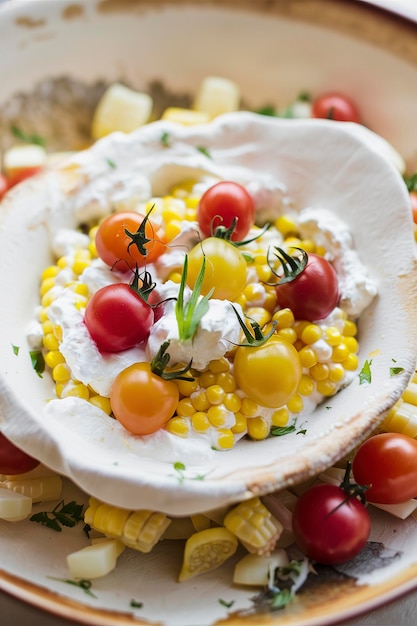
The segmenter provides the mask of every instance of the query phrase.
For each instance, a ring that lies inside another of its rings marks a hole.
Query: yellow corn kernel
[[[215,380],[215,384],[221,386],[226,393],[230,393],[236,390],[236,382],[234,377],[231,372],[219,372],[216,376]]]
[[[82,274],[85,269],[91,265],[91,258],[87,259],[79,258],[74,260],[72,267],[73,272],[78,276]]]
[[[324,337],[327,343],[331,346],[337,346],[341,344],[342,342],[342,335],[338,328],[334,326],[330,326],[325,329],[324,333]]]
[[[219,428],[217,432],[217,445],[218,449],[223,450],[230,449],[234,447],[235,442],[234,435],[232,430],[227,428]]]
[[[412,404],[417,405],[417,383],[412,380],[408,383],[408,384],[402,395],[402,399],[406,402]]]
[[[52,333],[47,333],[43,338],[43,346],[48,350],[58,350],[59,346],[58,340],[57,339],[53,333],[51,332]]]
[[[272,276],[272,271],[268,264],[264,264],[260,265],[256,264],[256,271],[258,279],[261,283],[267,282],[271,282]]]
[[[162,219],[166,224],[172,220],[183,220],[185,215],[185,204],[183,200],[169,196],[165,196],[164,199],[162,211]]]
[[[269,434],[269,427],[268,423],[264,418],[260,416],[256,416],[247,420],[247,432],[250,438],[254,440],[262,440],[266,438]]]
[[[273,290],[266,288],[263,305],[264,308],[272,314],[272,313],[275,309],[277,304],[277,298],[275,290]]]
[[[287,402],[287,406],[290,412],[294,413],[298,413],[302,411],[304,404],[302,397],[297,393],[296,392]]]
[[[321,245],[317,245],[316,249],[316,253],[317,255],[325,257],[327,251],[325,247]]]
[[[59,350],[53,350],[46,352],[44,357],[46,365],[52,369],[57,365],[65,362],[65,360],[63,356]]]
[[[84,296],[82,297],[88,298],[89,292],[89,290],[86,284],[78,282],[74,287],[74,292],[79,295]]]
[[[345,361],[348,357],[350,353],[350,352],[347,346],[343,341],[341,344],[334,347],[332,351],[332,361],[334,362],[338,362],[340,363]]]
[[[235,303],[240,305],[243,311],[244,310],[246,309],[247,302],[247,299],[245,295],[242,293],[236,298],[234,300]]]
[[[295,320],[294,315],[291,309],[287,308],[284,308],[279,310],[273,315],[272,320],[278,322],[277,327],[278,329],[291,328],[294,326]]]
[[[161,119],[177,123],[186,126],[190,126],[194,125],[207,123],[210,119],[209,115],[205,112],[192,110],[178,107],[169,107],[161,114]]]
[[[197,379],[190,381],[186,380],[174,379],[174,381],[178,388],[180,395],[184,397],[188,397],[199,388],[199,383]]]
[[[336,383],[331,380],[330,381],[330,378],[321,381],[317,381],[317,388],[316,386],[318,393],[319,393],[325,396],[331,396],[335,394],[337,389],[336,384]]]
[[[56,364],[52,371],[52,377],[55,382],[60,383],[67,382],[71,377],[71,372],[69,368],[65,362]]]
[[[314,391],[315,387],[314,381],[313,381],[311,377],[305,374],[302,374],[298,387],[297,391],[300,395],[304,396],[308,396],[309,395]],[[330,373],[329,376],[330,378]]]
[[[308,368],[312,367],[318,363],[318,359],[317,354],[314,349],[309,346],[304,346],[298,353],[302,367]]]
[[[160,539],[170,523],[169,518],[164,514],[159,512],[145,511],[133,511],[126,522],[121,540],[128,546],[144,553],[149,553]]]
[[[62,327],[58,325],[54,325],[53,327],[53,331],[52,331],[58,342],[62,342],[63,336],[63,334]]]
[[[60,257],[57,261],[57,265],[60,270],[68,267],[70,263],[70,259],[66,256],[62,256],[64,257]]]
[[[88,398],[89,402],[106,413],[108,415],[110,415],[112,411],[110,401],[110,399],[106,397],[99,395],[93,395]]]
[[[97,531],[102,533],[109,537],[117,538],[122,537],[126,521],[131,514],[130,510],[112,506],[112,505],[104,503],[99,503],[92,514],[91,521],[86,521],[90,519],[87,508],[84,520],[93,528]]]
[[[222,403],[225,397],[225,393],[224,389],[220,386],[216,384],[213,384],[206,388],[206,397],[210,404],[214,405],[218,405]]]
[[[236,394],[232,392],[230,393],[226,393],[223,401],[224,405],[228,410],[233,412],[234,413],[240,411],[242,402],[241,398]]]
[[[345,374],[345,370],[342,364],[340,363],[330,363],[329,366],[329,380],[333,381],[334,382],[338,382],[342,380]]]
[[[48,315],[48,311],[47,307],[43,307],[38,313],[38,320],[42,323],[48,320],[49,319]]]
[[[319,381],[327,379],[329,374],[329,367],[327,364],[321,363],[317,363],[317,364],[310,368],[309,372],[312,377],[315,381]]]
[[[41,279],[42,281],[48,278],[52,278],[56,276],[59,272],[60,271],[58,266],[54,265],[55,266],[49,266],[44,269],[41,275]]]
[[[314,241],[310,239],[304,239],[301,241],[301,245],[300,247],[306,251],[308,253],[314,253],[316,249],[316,245]]]
[[[223,358],[213,360],[209,362],[209,370],[215,374],[217,374],[229,372],[230,368],[230,364],[228,360],[224,357],[221,357]]]
[[[305,329],[311,324],[309,321],[305,320],[296,320],[294,323],[294,330],[296,331],[297,335],[298,338],[301,339],[302,334]]]
[[[346,336],[355,336],[357,333],[357,326],[354,321],[349,320],[345,320],[344,322],[343,335]]]
[[[187,397],[180,400],[177,405],[176,412],[178,416],[183,417],[190,417],[194,414],[195,410],[189,397]]]
[[[413,404],[406,402],[401,399],[401,400],[397,402],[388,414],[382,423],[382,429],[389,432],[400,433],[415,438],[417,437],[417,407]]]
[[[276,219],[274,224],[278,231],[285,237],[292,235],[296,235],[298,231],[298,225],[295,217],[288,215],[282,215]]]
[[[197,182],[197,180],[192,179],[188,179],[174,185],[170,188],[170,192],[173,197],[183,198],[191,194]]]
[[[53,332],[54,326],[50,320],[48,319],[49,320],[45,320],[42,324],[42,330],[44,335],[48,334],[52,332]]]
[[[234,534],[222,526],[203,530],[188,537],[185,547],[182,565],[178,581],[182,582],[196,576],[215,569],[221,565],[236,552],[238,546],[238,542]]]
[[[76,383],[69,389],[63,395],[63,397],[77,397],[85,400],[89,400],[90,394],[89,390],[87,386],[81,383]]]
[[[57,397],[58,398],[62,398],[63,394],[66,384],[67,380],[65,383],[56,383],[55,388],[55,393]]]
[[[301,340],[306,344],[312,344],[319,340],[322,336],[322,331],[321,327],[315,324],[308,324],[303,330],[300,336]]]
[[[235,422],[234,414],[227,410],[224,405],[220,404],[221,405],[213,405],[209,407],[207,411],[207,415],[208,419],[212,426],[219,428],[224,427],[233,426]]]
[[[174,272],[171,272],[168,278],[170,280],[175,283],[179,284],[181,283],[182,275],[181,273],[177,271],[172,271]]]
[[[249,552],[264,555],[269,555],[272,551],[283,529],[279,521],[274,518],[269,510],[266,508],[258,497],[254,497],[247,501],[241,503],[228,512],[224,519],[224,526],[237,537]]]
[[[193,429],[197,432],[206,432],[211,426],[207,416],[207,413],[202,411],[197,411],[191,416],[191,421]]]
[[[255,417],[257,414],[259,409],[258,405],[255,401],[250,398],[246,397],[244,397],[243,399],[242,397],[241,408],[241,413],[247,417]]]
[[[214,372],[210,371],[207,371],[202,373],[199,377],[199,382],[200,386],[206,389],[212,385],[216,383],[216,376]]]
[[[248,418],[238,411],[235,415],[235,424],[231,429],[233,433],[238,434],[245,433],[247,430],[247,422]]]
[[[296,331],[292,328],[281,328],[283,329],[278,329],[277,333],[281,338],[286,340],[289,343],[294,344],[297,340],[297,336]]]
[[[56,282],[54,277],[49,277],[51,278],[46,278],[41,282],[40,291],[40,295],[43,296],[53,287],[55,286]]]
[[[352,353],[350,353],[346,359],[342,361],[342,364],[345,370],[353,371],[357,369],[358,368],[359,360],[357,355]]]
[[[250,307],[246,310],[246,314],[250,321],[254,321],[258,323],[261,327],[265,326],[271,319],[271,315],[269,311],[262,307]]]
[[[354,337],[349,337],[349,336],[343,338],[343,342],[346,346],[350,353],[357,353],[359,349],[359,344],[356,338]]]
[[[166,430],[171,433],[178,436],[183,437],[187,437],[189,433],[190,423],[188,419],[184,417],[174,417],[169,420],[165,426]]]
[[[207,399],[206,393],[203,391],[199,391],[192,394],[191,394],[190,398],[193,405],[196,411],[207,411],[210,406],[210,404]]]
[[[181,221],[177,220],[171,220],[170,222],[166,224],[165,229],[165,234],[167,241],[171,241],[180,234],[182,230]]]
[[[287,408],[285,407],[281,407],[281,408],[274,410],[274,411],[271,416],[271,425],[275,427],[281,427],[286,426],[289,420],[289,412]]]

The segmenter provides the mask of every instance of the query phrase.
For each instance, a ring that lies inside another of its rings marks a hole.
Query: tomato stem
[[[301,253],[301,258],[290,255],[281,248],[275,246],[275,250],[279,253],[274,255],[280,262],[284,274],[282,275],[277,273],[268,258],[268,264],[273,274],[279,278],[279,281],[273,285],[278,285],[290,282],[296,278],[302,273],[306,266],[308,261],[308,253],[302,248],[295,247],[291,248],[298,251]]]
[[[148,251],[145,246],[152,240],[147,238],[145,233],[146,225],[149,219],[149,215],[155,207],[154,203],[143,220],[135,233],[130,232],[128,229],[124,229],[125,234],[132,239],[127,246],[128,253],[131,246],[136,245],[138,250],[140,254],[146,257],[148,253]]]
[[[238,344],[239,347],[257,347],[262,345],[272,336],[275,331],[275,328],[277,324],[277,320],[272,323],[272,327],[268,333],[264,335],[260,326],[255,320],[249,321],[253,331],[253,335],[250,331],[242,318],[233,304],[231,304],[232,308],[236,315],[239,323],[245,336],[247,341],[243,343]]]
[[[192,381],[195,379],[191,376],[185,376],[191,367],[192,363],[192,359],[182,370],[173,370],[167,373],[165,370],[170,360],[170,356],[167,350],[170,344],[170,341],[165,341],[160,347],[157,353],[149,364],[152,372],[165,380],[173,380],[175,379],[188,381]]]
[[[152,281],[152,277],[149,271],[145,270],[142,275],[139,272],[138,266],[136,266],[133,279],[129,285],[132,290],[147,303],[149,296],[154,289],[156,285],[156,283]]]

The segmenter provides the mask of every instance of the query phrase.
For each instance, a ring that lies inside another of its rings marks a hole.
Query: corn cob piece
[[[217,528],[210,528],[193,534],[187,541],[185,547],[182,567],[179,576],[179,583],[196,576],[210,571],[218,567],[234,554],[238,546],[238,541],[234,534],[222,526]]]
[[[33,503],[52,501],[59,499],[62,489],[62,479],[57,475],[52,476],[29,478],[21,478],[17,476],[12,479],[5,480],[1,484],[1,486],[14,492],[31,498]]]
[[[264,556],[270,555],[274,548],[283,530],[283,526],[262,503],[259,497],[255,497],[236,506],[227,514],[224,520],[224,526],[231,532],[236,535],[242,544],[249,552]]]
[[[382,431],[400,433],[409,436],[413,438],[417,438],[417,372],[414,374],[399,400],[395,404],[388,413],[381,425]]]
[[[233,582],[236,584],[251,586],[267,586],[271,581],[274,572],[277,567],[285,567],[289,562],[288,556],[285,550],[281,549],[274,551],[270,556],[265,557],[254,554],[247,554],[236,564],[233,575]]]
[[[129,510],[109,505],[91,497],[89,500],[89,506],[86,510],[84,516],[84,521],[97,531],[102,533],[108,537],[117,539],[127,546],[134,549],[145,553],[150,552],[163,535],[171,521],[165,514],[146,510]]]
[[[121,542],[116,539],[107,539],[103,541],[97,541],[82,549],[67,555],[67,564],[72,577],[76,579],[91,579],[105,576],[115,568],[118,556],[122,553],[125,547]]]

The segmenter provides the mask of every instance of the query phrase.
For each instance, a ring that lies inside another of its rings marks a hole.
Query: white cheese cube
[[[117,558],[124,548],[123,544],[119,541],[115,539],[100,541],[93,544],[82,549],[67,555],[67,563],[72,577],[76,579],[91,579],[105,576],[113,570],[116,566]]]
[[[0,488],[0,519],[11,521],[20,521],[27,518],[32,513],[32,499],[26,496],[4,488]]]
[[[129,133],[148,122],[151,115],[153,103],[152,98],[147,94],[135,91],[119,83],[114,83],[105,91],[98,104],[93,116],[91,131],[92,138],[95,140],[99,139],[113,132],[118,131]]]
[[[233,576],[233,582],[236,584],[252,586],[266,586],[270,583],[270,579],[273,578],[273,573],[276,568],[280,567],[284,567],[288,565],[289,561],[287,554],[284,550],[280,549],[275,551],[271,556],[267,557],[261,556],[254,554],[247,554],[236,564]]]
[[[26,170],[35,170],[43,168],[47,161],[47,154],[45,148],[39,145],[31,144],[25,144],[12,147],[5,151],[3,158],[3,166],[5,175],[10,178]]]

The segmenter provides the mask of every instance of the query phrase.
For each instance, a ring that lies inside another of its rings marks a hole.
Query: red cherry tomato
[[[39,461],[27,454],[16,446],[0,432],[0,474],[13,475],[27,472],[37,467],[40,463]]]
[[[230,181],[221,181],[208,189],[202,196],[199,203],[197,211],[197,219],[200,229],[205,237],[209,237],[214,234],[219,225],[229,229],[236,217],[237,222],[231,238],[232,241],[242,241],[254,224],[255,208],[253,199],[243,186],[237,183]]]
[[[43,166],[37,166],[33,167],[29,167],[18,170],[13,174],[7,178],[8,182],[8,188],[12,188],[19,183],[35,175],[43,170]]]
[[[145,216],[134,212],[126,211],[112,214],[103,220],[97,231],[95,241],[97,252],[100,258],[109,266],[120,271],[125,272],[134,270],[136,266],[142,267],[153,262],[166,251],[165,235],[161,226],[157,225],[149,219],[145,222],[144,235],[149,241],[143,245],[147,254],[142,253],[138,246],[133,242],[132,237],[126,234],[126,230],[133,234],[137,232],[144,222]]]
[[[368,539],[370,531],[370,519],[367,509],[356,497],[349,495],[339,486],[326,484],[319,484],[310,488],[300,496],[294,508],[292,522],[297,544],[307,557],[322,564],[333,564],[346,562],[358,554],[364,547]]]
[[[334,92],[335,93],[327,93],[320,96],[315,99],[312,104],[312,117],[330,119],[337,121],[344,121],[360,123],[360,116],[355,104],[349,98],[342,94]]]
[[[8,189],[9,186],[6,178],[4,175],[0,174],[0,201]]]
[[[414,223],[417,224],[417,191],[413,191],[411,192],[410,193],[410,197],[412,213]],[[1,191],[0,193],[0,198],[1,196]]]
[[[368,501],[383,504],[398,504],[417,496],[417,440],[399,433],[382,433],[368,438],[358,449],[352,463],[352,473],[357,483],[369,487],[365,492],[365,496]]]
[[[128,285],[124,283],[106,285],[94,293],[87,305],[85,312],[85,323],[92,338],[96,343],[101,352],[119,352],[135,346],[146,338],[154,321],[153,309]]]
[[[292,280],[277,285],[276,290],[278,302],[281,308],[290,308],[297,320],[304,319],[313,321],[325,318],[337,305],[340,298],[337,274],[332,265],[324,258],[315,254],[309,253],[306,267]]]

